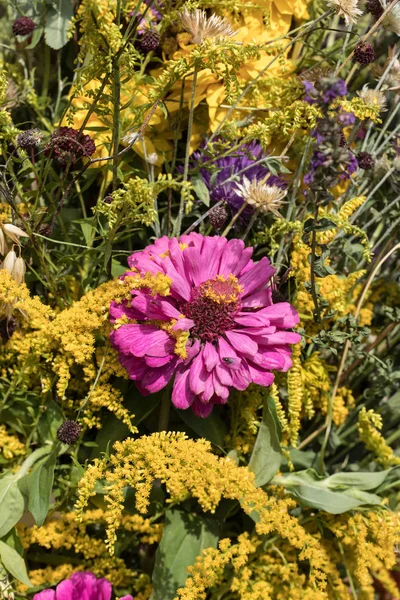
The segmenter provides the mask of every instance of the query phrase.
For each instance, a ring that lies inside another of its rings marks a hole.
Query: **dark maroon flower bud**
[[[17,323],[16,318],[12,316],[8,318],[4,318],[0,320],[0,337],[5,343],[9,340],[17,329]]]
[[[78,160],[83,157],[90,157],[96,150],[95,144],[89,135],[82,134],[79,131],[69,127],[61,127],[53,132],[47,145],[44,150],[45,155],[53,157],[58,162],[60,166],[65,166],[69,164],[73,165]]]
[[[218,231],[222,227],[226,221],[228,217],[228,212],[225,204],[221,204],[221,205],[214,207],[209,214],[209,221],[213,228]]]
[[[17,144],[21,149],[26,150],[35,149],[39,147],[44,135],[42,133],[39,129],[30,129],[21,133],[17,137]]]
[[[147,53],[155,50],[158,48],[160,41],[160,37],[159,32],[155,29],[146,29],[143,33],[140,39],[140,47],[143,52]]]
[[[12,29],[14,35],[25,36],[33,32],[36,27],[36,25],[32,19],[28,17],[24,16],[17,19],[13,22]]]
[[[375,60],[375,54],[373,46],[370,43],[361,42],[356,45],[354,52],[354,59],[359,63],[363,65],[367,65],[371,63]]]
[[[366,3],[366,8],[374,17],[377,20],[381,17],[384,11],[384,10],[380,1],[378,0],[367,0]]]
[[[356,157],[360,168],[364,170],[371,170],[373,167],[375,162],[373,157],[370,153],[366,152],[360,152]]]
[[[111,195],[107,195],[103,200],[106,204],[111,204],[113,201],[113,199]]]
[[[75,443],[78,439],[81,433],[82,428],[79,424],[72,420],[68,420],[62,423],[57,432],[57,439],[61,442],[65,444],[71,445]]]

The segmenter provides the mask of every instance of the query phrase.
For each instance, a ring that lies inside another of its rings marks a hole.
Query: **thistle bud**
[[[57,432],[57,439],[61,442],[70,445],[74,444],[78,439],[81,433],[81,426],[73,420],[68,420],[62,423]]]
[[[13,22],[12,28],[14,35],[24,36],[28,35],[33,32],[36,27],[35,23],[30,17],[22,16]]]
[[[375,54],[373,46],[371,44],[363,42],[359,42],[356,46],[354,50],[354,58],[358,63],[363,65],[367,65],[371,63],[375,60]]]

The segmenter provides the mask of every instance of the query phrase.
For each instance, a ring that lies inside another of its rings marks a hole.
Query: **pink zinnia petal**
[[[56,596],[56,594],[55,590],[49,589],[41,591],[33,596],[33,600],[55,600]]]
[[[213,409],[213,404],[209,403],[209,404],[202,403],[201,401],[196,399],[193,403],[192,405],[192,409],[195,415],[199,416],[200,417],[205,418],[209,416]]]
[[[242,306],[246,308],[260,308],[265,306],[271,304],[272,300],[272,292],[270,288],[261,290],[249,295],[242,299]]]
[[[203,350],[203,355],[204,361],[207,371],[212,371],[213,369],[218,363],[220,359],[218,353],[215,348],[211,343],[207,342],[206,343]]]
[[[244,292],[243,296],[244,298],[250,294],[263,288],[266,286],[276,271],[276,269],[272,267],[268,258],[264,257],[250,269],[239,277],[239,282],[244,288]]]
[[[258,347],[257,343],[251,339],[248,335],[231,331],[227,331],[226,336],[233,347],[239,354],[243,354],[250,357],[255,355],[257,353]]]
[[[197,395],[204,392],[205,386],[205,382],[207,378],[208,374],[206,369],[203,354],[202,348],[190,366],[190,378],[189,378],[191,390]]]
[[[178,374],[175,380],[172,395],[172,402],[176,408],[181,409],[186,409],[190,407],[195,400],[196,396],[190,388],[189,381],[190,370],[188,369],[181,374]]]

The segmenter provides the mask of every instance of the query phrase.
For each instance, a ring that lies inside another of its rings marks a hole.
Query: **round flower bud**
[[[57,432],[57,439],[61,442],[65,444],[71,445],[75,443],[78,439],[81,433],[81,426],[73,420],[68,420],[62,423]]]
[[[381,0],[367,0],[366,3],[366,8],[374,17],[377,20],[381,17],[384,11],[384,10],[380,1]]]
[[[375,54],[374,49],[372,45],[368,43],[361,42],[355,47],[354,54],[354,59],[359,63],[363,65],[367,65],[371,63],[375,60]]]
[[[82,134],[79,131],[69,127],[61,127],[53,132],[47,145],[44,150],[45,155],[53,157],[57,161],[60,166],[64,167],[68,164],[74,165],[77,160],[83,157],[90,157],[96,150],[95,144],[89,135]]]
[[[26,150],[35,149],[39,147],[42,140],[43,136],[42,132],[38,129],[30,129],[21,133],[17,137],[17,144],[21,149]]]
[[[209,221],[213,228],[218,231],[222,227],[226,221],[228,217],[228,212],[225,204],[221,204],[221,205],[214,207],[209,214]]]
[[[147,53],[155,50],[158,48],[160,41],[160,35],[156,29],[146,29],[143,33],[140,39],[140,47],[143,52]]]
[[[106,195],[108,196],[104,197],[103,202],[107,204],[111,204],[113,201],[112,195]]]
[[[374,159],[370,153],[366,152],[360,152],[357,156],[358,163],[360,168],[364,170],[370,170],[373,168],[374,164]]]
[[[33,32],[36,27],[35,23],[30,17],[22,16],[14,21],[12,26],[12,30],[15,35],[24,36],[28,35]]]

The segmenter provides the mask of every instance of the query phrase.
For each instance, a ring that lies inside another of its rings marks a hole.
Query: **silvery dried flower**
[[[363,89],[357,92],[360,98],[362,98],[366,103],[374,105],[378,105],[381,112],[387,111],[387,101],[385,95],[382,91],[374,89],[369,89],[367,85],[364,85]]]
[[[356,22],[357,18],[364,13],[358,8],[358,0],[328,0],[328,4],[336,11],[339,16],[343,17],[347,25],[349,25]]]
[[[38,129],[30,129],[25,131],[24,131],[17,136],[17,145],[24,150],[37,149],[42,141],[43,137],[43,133]]]
[[[266,183],[267,177],[260,181],[255,178],[251,181],[246,177],[244,175],[242,184],[237,184],[237,193],[243,197],[244,201],[255,209],[265,213],[270,212],[279,218],[283,216],[277,211],[282,207],[287,191],[275,185],[269,185]]]
[[[148,155],[146,159],[149,164],[153,165],[153,166],[157,164],[158,158],[158,154],[155,152],[153,152]]]
[[[396,46],[392,46],[394,47],[389,47],[388,56],[386,60],[384,65],[374,65],[373,72],[376,77],[380,78],[389,66],[390,64],[391,66],[389,71],[386,75],[385,82],[385,89],[392,91],[400,91],[400,60],[396,58],[397,50]]]
[[[25,260],[20,256],[18,257],[14,250],[10,250],[7,254],[2,264],[2,269],[6,270],[14,279],[18,285],[23,282],[26,270]]]
[[[186,8],[180,13],[181,23],[184,29],[192,35],[192,43],[200,45],[206,40],[204,39],[226,37],[233,37],[236,33],[228,21],[223,17],[218,16],[214,14],[209,17],[207,17],[206,11],[198,9],[191,11]]]

